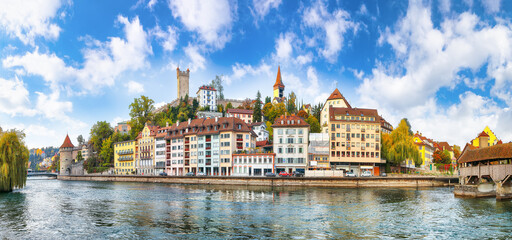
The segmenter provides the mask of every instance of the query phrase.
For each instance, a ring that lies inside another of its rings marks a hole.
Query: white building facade
[[[304,173],[308,163],[308,147],[309,125],[303,118],[293,115],[291,116],[282,116],[274,121],[273,127],[273,143],[274,153],[276,153],[276,158],[275,167],[277,173],[284,171],[290,173],[296,171]]]
[[[275,172],[274,166],[275,162],[275,153],[246,153],[242,154],[233,154],[233,176],[264,176],[268,172]]]
[[[210,86],[202,85],[197,92],[197,95],[200,107],[204,107],[208,106],[211,112],[212,111],[216,111],[217,109],[217,100],[216,89]]]
[[[262,141],[269,140],[269,132],[265,123],[263,122],[258,122],[251,124],[252,129],[257,135],[257,141]]]

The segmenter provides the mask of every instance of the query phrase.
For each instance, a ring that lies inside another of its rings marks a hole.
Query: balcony
[[[188,144],[190,141],[189,140],[185,140],[185,144]]]
[[[206,142],[210,142],[211,140],[211,138],[206,138]]]
[[[190,150],[189,148],[185,148],[184,151],[186,151],[186,152]]]
[[[211,161],[206,161],[205,165],[210,166],[211,165]]]
[[[167,160],[169,161],[166,161],[166,166],[171,166],[171,161]]]
[[[237,138],[236,141],[243,141],[243,138]]]
[[[363,137],[362,136],[361,141],[365,141],[365,137]]]
[[[377,133],[379,133],[379,129],[377,127],[376,132]]]
[[[185,160],[184,163],[185,166],[190,166],[190,161],[189,160]]]
[[[210,158],[211,156],[211,154],[207,155],[205,155],[206,158]]]
[[[346,147],[347,150],[351,150],[351,147],[349,146]]]
[[[211,147],[207,147],[204,149],[209,150],[211,149]]]
[[[362,127],[361,132],[365,132],[365,129],[363,128]]]
[[[351,130],[352,129],[348,128],[347,127],[346,132],[351,132]]]

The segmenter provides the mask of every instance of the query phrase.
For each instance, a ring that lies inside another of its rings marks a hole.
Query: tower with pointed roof
[[[71,166],[73,159],[73,154],[74,146],[71,141],[68,134],[66,137],[63,143],[60,147],[59,149],[60,159],[60,165],[59,174],[62,175],[67,175],[71,174]]]
[[[275,83],[273,86],[273,100],[277,102],[282,102],[284,99],[284,92],[285,86],[282,81],[280,70],[280,66],[278,66],[278,71]]]
[[[321,111],[320,120],[320,124],[322,128],[322,132],[327,133],[328,129],[327,129],[329,118],[329,109],[330,107],[339,108],[347,108],[351,109],[352,107],[340,92],[337,87],[328,98],[325,103]]]

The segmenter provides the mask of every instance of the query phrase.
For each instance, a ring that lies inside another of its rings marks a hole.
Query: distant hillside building
[[[227,109],[226,113],[226,117],[235,117],[241,119],[247,124],[251,124],[252,122],[253,114],[253,110],[241,109]]]
[[[187,95],[189,95],[189,74],[190,72],[188,68],[186,71],[180,71],[179,66],[177,69],[177,99],[183,98]]]
[[[131,127],[128,123],[128,121],[122,121],[124,122],[119,122],[115,128],[114,127],[114,132],[118,132],[124,135],[129,133],[131,129]]]
[[[199,104],[200,107],[204,107],[208,106],[210,111],[216,111],[217,109],[217,97],[216,93],[217,91],[214,87],[204,85],[199,88],[200,89],[196,92]]]

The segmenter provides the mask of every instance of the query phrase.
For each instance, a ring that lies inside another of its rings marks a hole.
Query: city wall
[[[131,176],[109,175],[71,175],[69,176],[59,175],[58,180],[85,181],[123,182],[140,182],[163,183],[181,184],[212,185],[236,185],[273,186],[294,186],[317,187],[344,187],[348,188],[369,187],[437,187],[448,186],[454,182],[458,182],[458,178],[422,177],[378,177],[364,178],[332,177],[324,178],[318,177],[314,178],[296,177],[284,178],[280,177],[276,178],[256,177],[234,177],[216,176],[198,177],[176,176]]]

